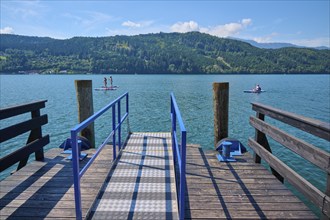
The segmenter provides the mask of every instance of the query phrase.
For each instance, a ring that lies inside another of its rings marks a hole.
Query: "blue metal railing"
[[[178,167],[179,173],[179,185],[178,189],[179,215],[179,219],[183,220],[185,215],[185,202],[186,180],[186,131],[181,115],[180,111],[176,102],[176,100],[173,93],[171,93],[171,118],[172,128],[171,132],[172,138],[172,148],[175,167],[179,166]],[[181,144],[178,143],[177,132],[176,125],[178,121],[181,133]]]
[[[74,180],[74,190],[76,213],[76,219],[82,219],[81,193],[80,188],[80,180],[81,178],[96,158],[102,150],[112,135],[113,141],[113,160],[117,159],[116,158],[116,130],[118,130],[118,146],[120,151],[121,145],[121,125],[125,120],[128,116],[129,112],[128,96],[128,92],[127,92],[116,99],[87,119],[76,126],[71,130],[72,152],[73,176]],[[84,167],[80,171],[79,167],[80,151],[78,148],[77,136],[79,132],[85,128],[108,110],[108,109],[112,108],[112,131],[101,145],[100,145],[95,153]],[[124,98],[126,98],[126,113],[121,118],[121,108],[120,101]],[[117,107],[117,114],[118,112],[117,119],[117,124],[116,121],[116,105]]]

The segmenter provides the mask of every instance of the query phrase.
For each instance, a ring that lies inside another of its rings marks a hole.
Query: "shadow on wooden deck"
[[[1,217],[10,219],[27,218],[39,219],[50,218],[75,218],[75,208],[73,184],[72,167],[71,161],[66,159],[69,154],[60,154],[61,149],[52,149],[46,153],[46,159],[42,162],[34,161],[1,182],[1,197],[0,201],[1,211]],[[99,156],[96,161],[85,174],[81,180],[81,187],[83,216],[87,216],[93,203],[99,192],[110,169],[112,161],[112,154],[110,149],[106,149]],[[87,163],[95,150],[93,149],[88,151],[89,157],[80,162],[81,167]]]
[[[316,219],[315,215],[283,185],[261,165],[253,163],[251,156],[247,153],[238,157],[236,162],[219,162],[216,158],[216,151],[204,152],[199,146],[187,147],[187,173],[186,214],[186,219],[244,219],[251,218],[256,219],[287,218]]]

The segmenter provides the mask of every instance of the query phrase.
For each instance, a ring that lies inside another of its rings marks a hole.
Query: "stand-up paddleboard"
[[[111,90],[115,90],[119,87],[118,86],[114,86],[106,87],[102,86],[104,87],[96,88],[94,89],[97,91],[102,91]]]
[[[253,90],[245,90],[242,92],[247,93],[259,93],[266,92],[266,90],[263,90],[259,91],[255,90],[251,89]]]

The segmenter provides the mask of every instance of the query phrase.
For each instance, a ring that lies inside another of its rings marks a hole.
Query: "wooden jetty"
[[[118,157],[118,161],[112,167],[112,146],[107,146],[82,178],[81,185],[83,218],[92,219],[178,219],[178,213],[171,152],[170,147],[170,133],[164,133],[165,138],[160,138],[160,133],[133,133],[126,146]],[[254,163],[252,156],[247,153],[242,156],[237,157],[238,161],[234,163],[220,163],[215,156],[215,151],[204,152],[198,145],[187,146],[187,158],[186,169],[187,187],[185,209],[185,219],[318,219],[315,215],[274,176],[261,165]],[[66,159],[67,154],[62,154],[60,149],[52,149],[45,153],[45,161],[34,161],[1,182],[1,219],[66,219],[75,218],[75,208],[72,169],[72,162]],[[89,150],[87,158],[82,161],[80,165],[84,166],[96,150]]]
[[[320,209],[322,219],[330,219],[330,154],[286,133],[264,121],[265,116],[278,120],[326,140],[330,141],[330,125],[256,103],[251,104],[256,113],[256,117],[250,117],[250,123],[256,130],[255,137],[248,140],[249,145],[256,153],[252,156],[248,153],[235,157],[237,162],[219,162],[216,156],[219,152],[212,150],[205,151],[197,145],[186,145],[186,132],[181,115],[173,94],[171,94],[171,132],[145,132],[129,133],[128,138],[122,141],[121,126],[129,115],[127,92],[71,129],[70,145],[72,149],[72,161],[67,159],[68,155],[63,153],[63,149],[52,149],[44,154],[43,147],[48,143],[49,135],[42,136],[41,126],[47,123],[47,116],[40,116],[40,108],[44,107],[44,101],[21,107],[14,107],[15,111],[11,113],[10,109],[0,109],[1,116],[5,118],[30,111],[32,119],[0,130],[1,142],[26,132],[32,133],[26,146],[0,159],[1,166],[11,160],[20,161],[19,169],[0,183],[0,211],[1,219],[215,219],[317,219],[318,217],[281,182],[287,181],[295,187]],[[315,187],[273,155],[267,139],[267,135],[326,172],[326,189],[324,193]],[[93,148],[83,152],[89,154],[83,160],[77,135],[85,129],[89,129],[96,119],[108,110],[112,111],[112,129],[109,135],[97,149]],[[221,115],[222,119],[217,122],[215,143],[228,129],[220,127],[227,123],[226,116]],[[28,157],[34,152],[37,159],[25,165]],[[259,162],[264,159],[271,167],[271,173]],[[228,90],[228,85],[216,87],[221,90]],[[217,94],[228,96],[228,92],[222,91]],[[121,114],[121,109],[126,109],[125,113]],[[216,115],[228,110],[224,109]]]

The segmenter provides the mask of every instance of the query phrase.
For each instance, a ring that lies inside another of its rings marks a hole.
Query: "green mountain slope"
[[[0,73],[14,73],[22,71],[31,71],[43,73],[57,73],[61,72],[76,73],[330,73],[330,50],[321,50],[302,48],[262,49],[254,47],[241,41],[216,37],[198,32],[182,33],[165,33],[128,36],[100,37],[96,38],[84,37],[76,37],[65,40],[59,40],[50,38],[32,37],[2,34],[0,44]]]

